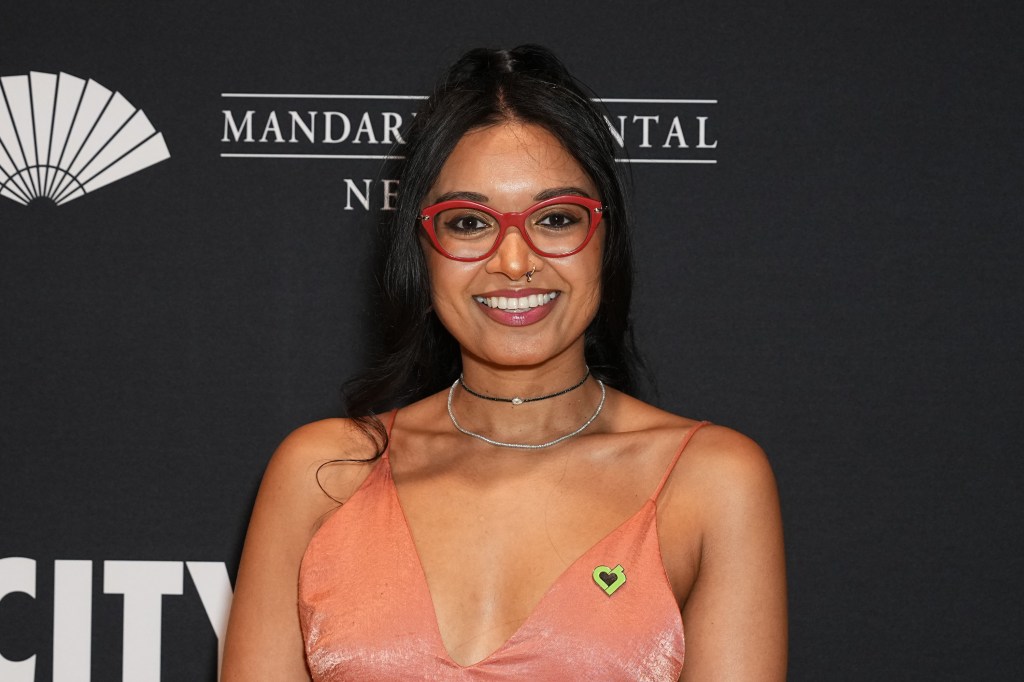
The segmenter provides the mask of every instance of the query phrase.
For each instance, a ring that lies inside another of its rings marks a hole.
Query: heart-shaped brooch
[[[620,563],[612,569],[604,565],[600,565],[595,568],[592,575],[595,582],[609,597],[622,586],[626,580],[626,576],[623,568]]]

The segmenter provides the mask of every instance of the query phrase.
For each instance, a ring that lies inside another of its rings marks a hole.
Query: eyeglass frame
[[[441,202],[423,208],[418,216],[419,223],[429,237],[433,245],[441,255],[452,260],[463,262],[475,262],[487,259],[497,251],[504,239],[509,227],[515,226],[530,249],[536,254],[545,258],[559,258],[571,256],[582,251],[593,237],[607,207],[599,201],[578,195],[563,195],[540,201],[521,212],[501,212],[481,203],[458,199]],[[537,211],[551,205],[565,204],[572,203],[586,207],[591,217],[587,234],[581,244],[572,250],[564,253],[551,253],[540,250],[532,241],[523,223],[525,218]],[[452,254],[442,247],[434,229],[434,219],[439,212],[456,208],[469,208],[487,213],[498,221],[499,231],[491,248],[485,254],[475,257],[462,257]]]

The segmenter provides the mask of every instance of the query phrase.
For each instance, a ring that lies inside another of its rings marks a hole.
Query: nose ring
[[[532,266],[530,270],[526,273],[526,278],[528,283],[532,282],[532,277],[536,269],[536,266]]]

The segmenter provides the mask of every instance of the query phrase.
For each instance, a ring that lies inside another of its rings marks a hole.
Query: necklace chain
[[[601,412],[605,403],[606,395],[606,389],[604,384],[600,379],[596,380],[601,389],[601,399],[595,411],[579,428],[572,432],[545,443],[538,444],[508,443],[494,440],[480,434],[470,431],[459,424],[455,416],[452,405],[454,393],[461,380],[461,375],[451,386],[447,400],[447,411],[453,425],[459,432],[475,438],[494,446],[517,449],[524,449],[533,450],[547,448],[579,435],[595,421]]]
[[[541,401],[563,395],[573,391],[581,387],[590,376],[590,369],[587,365],[586,371],[582,378],[575,384],[569,387],[553,393],[537,397],[525,398],[521,398],[517,396],[510,398],[497,397],[491,396],[475,391],[467,385],[464,379],[464,375],[460,373],[459,380],[455,383],[460,383],[465,391],[478,398],[498,402],[504,402],[519,405],[526,403]]]

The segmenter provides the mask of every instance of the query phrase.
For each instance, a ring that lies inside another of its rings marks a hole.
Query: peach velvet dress
[[[521,626],[503,645],[479,662],[464,666],[452,660],[443,644],[426,580],[391,474],[389,457],[386,451],[356,493],[324,523],[311,540],[302,561],[299,580],[299,612],[309,671],[316,682],[407,680],[554,681],[577,680],[678,681],[684,661],[683,623],[660,554],[656,521],[656,498],[698,425],[689,430],[657,488],[641,508],[570,564],[550,587]]]

